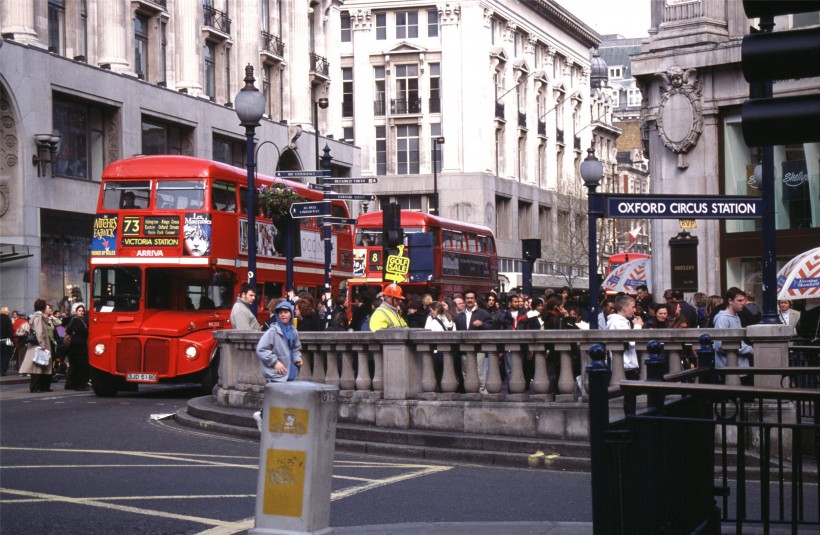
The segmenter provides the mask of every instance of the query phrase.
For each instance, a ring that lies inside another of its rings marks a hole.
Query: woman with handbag
[[[34,303],[34,313],[30,321],[31,326],[27,341],[27,350],[23,363],[20,368],[20,374],[31,374],[30,389],[31,393],[42,392],[50,392],[52,367],[51,362],[51,348],[48,327],[49,320],[45,317],[46,301],[38,298]],[[44,362],[44,364],[37,363]]]

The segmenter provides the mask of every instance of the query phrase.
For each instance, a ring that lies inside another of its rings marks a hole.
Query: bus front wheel
[[[201,387],[203,395],[209,395],[213,394],[214,387],[218,384],[219,378],[219,368],[220,356],[218,352],[211,361],[209,367],[202,373]]]
[[[98,397],[115,397],[120,387],[121,379],[96,369],[92,369],[91,378],[92,389]]]

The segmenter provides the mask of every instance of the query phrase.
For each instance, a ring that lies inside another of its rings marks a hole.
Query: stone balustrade
[[[403,428],[412,427],[527,436],[586,437],[585,399],[577,395],[572,359],[573,347],[580,350],[582,374],[589,360],[587,350],[594,343],[604,343],[610,354],[613,386],[624,378],[623,355],[626,343],[635,342],[641,364],[641,378],[646,378],[644,362],[648,340],[662,341],[670,372],[680,371],[684,356],[692,356],[690,346],[699,347],[698,337],[704,332],[723,342],[729,366],[736,366],[741,339],[753,342],[756,366],[788,367],[789,327],[777,325],[758,325],[747,329],[729,330],[710,329],[605,331],[501,331],[433,332],[419,329],[387,330],[376,332],[300,332],[304,362],[297,379],[338,386],[340,390],[339,421]],[[214,333],[220,345],[220,381],[214,392],[218,403],[229,406],[260,407],[265,387],[254,350],[261,333],[228,330]],[[489,366],[484,393],[480,391],[476,356],[486,354],[495,365],[508,351],[513,369],[505,386],[498,365]],[[531,358],[534,375],[528,389],[525,382],[524,363]],[[548,363],[557,369],[557,385],[552,389],[547,372]],[[727,377],[729,383],[737,381],[736,375]],[[463,368],[463,381],[457,376]]]

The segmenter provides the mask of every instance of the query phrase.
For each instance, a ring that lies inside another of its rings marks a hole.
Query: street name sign
[[[293,171],[276,171],[274,175],[278,178],[303,178],[326,177],[330,176],[330,170],[297,170]]]
[[[307,186],[311,189],[321,191],[330,191],[330,187],[329,185],[321,184],[308,183]]]
[[[642,218],[657,219],[742,219],[761,218],[763,213],[762,199],[758,197],[738,196],[716,196],[670,195],[663,196],[647,195],[630,195],[602,194],[606,200],[605,209],[605,217],[638,219]]]
[[[305,218],[321,216],[324,214],[325,207],[327,203],[326,201],[319,201],[315,202],[308,202],[292,203],[290,210],[290,215],[294,218]]]
[[[325,178],[323,183],[327,185],[357,184],[371,184],[378,183],[378,178],[374,177],[348,178],[350,177],[339,177],[337,178]]]
[[[357,218],[347,218],[332,216],[327,216],[322,219],[325,225],[337,224],[348,225],[353,225],[357,224]]]
[[[376,201],[376,195],[364,194],[337,193],[335,192],[327,192],[324,196],[325,199],[342,200]]]

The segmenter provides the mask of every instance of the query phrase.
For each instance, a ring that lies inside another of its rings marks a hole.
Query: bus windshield
[[[140,210],[148,208],[150,200],[151,184],[148,180],[140,181],[120,182],[108,181],[103,184],[103,208],[107,210],[130,209]]]
[[[205,182],[201,180],[166,180],[157,182],[157,209],[186,210],[199,210],[204,207],[205,191]]]
[[[111,266],[109,267],[98,267],[94,269],[92,296],[93,294],[94,311],[99,312],[129,312],[138,311],[141,293],[141,268],[134,266]]]
[[[355,245],[360,246],[382,246],[382,228],[367,228],[357,227],[355,235]],[[423,228],[419,227],[407,227],[403,229],[405,235],[410,234],[414,234],[423,232]],[[405,245],[407,242],[405,238]]]

